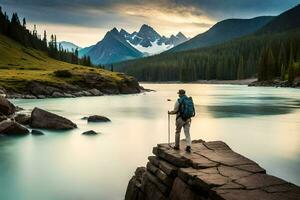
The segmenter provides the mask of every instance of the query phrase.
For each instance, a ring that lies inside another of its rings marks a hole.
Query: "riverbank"
[[[284,87],[289,88],[300,88],[300,78],[298,78],[292,83],[291,83],[287,81],[282,81],[278,79],[266,81],[255,81],[249,84],[249,86],[262,87],[281,87],[286,88]]]
[[[7,37],[0,34],[0,95],[5,95],[9,98],[23,98],[27,99],[40,98],[75,97],[82,96],[99,96],[107,94],[126,94],[139,93],[142,89],[137,81],[134,77],[128,76],[122,73],[108,71],[100,68],[84,66],[76,64],[72,64],[56,60],[48,56],[47,53],[23,46],[17,42]]]
[[[253,82],[258,80],[255,78],[251,78],[253,79],[234,80],[200,80],[192,82],[188,82],[188,84],[222,84],[239,85],[248,85]],[[177,84],[184,83],[186,82],[174,81],[169,81],[165,82],[142,82],[140,83],[153,84]]]
[[[257,81],[257,79],[253,78],[251,79],[235,80],[200,80],[195,83],[206,84],[222,84],[239,85],[248,85],[255,81]]]
[[[184,151],[185,145],[184,141],[181,142],[181,150],[175,150],[167,144],[159,144],[152,149],[155,156],[149,156],[147,166],[137,168],[135,174],[129,182],[124,200],[150,200],[154,199],[167,200],[201,199],[214,200],[239,200],[258,199],[271,200],[275,199],[288,200],[300,200],[300,187],[276,177],[266,174],[266,170],[253,161],[233,151],[228,145],[221,141],[206,142],[202,140],[193,141],[191,154]]]
[[[17,90],[10,87],[0,86],[0,96],[4,96],[11,99],[33,99],[56,98],[71,98],[87,96],[99,96],[108,95],[129,94],[133,94],[143,92],[148,90],[141,87],[137,81],[132,77],[122,75],[122,79],[117,81],[113,80],[103,80],[103,76],[99,74],[95,73],[85,73],[81,75],[81,80],[77,82],[72,84],[68,83],[56,82],[29,81],[22,86],[22,88]]]
[[[217,84],[228,85],[247,85],[251,87],[271,87],[296,88],[300,88],[300,78],[296,78],[296,80],[292,83],[287,82],[289,81],[282,81],[278,79],[273,80],[269,81],[259,81],[255,78],[250,78],[252,79],[234,80],[199,80],[194,82],[190,82],[187,84],[214,84],[219,85]],[[143,82],[141,83],[150,84],[180,84],[185,82],[175,81],[169,81],[167,82]]]

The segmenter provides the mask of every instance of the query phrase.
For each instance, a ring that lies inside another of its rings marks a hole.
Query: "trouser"
[[[183,127],[185,135],[186,140],[186,144],[187,146],[191,146],[190,128],[191,123],[191,119],[189,119],[185,121],[180,117],[177,119],[176,120],[176,124],[175,141],[175,147],[179,147],[180,143],[180,135],[182,127]]]

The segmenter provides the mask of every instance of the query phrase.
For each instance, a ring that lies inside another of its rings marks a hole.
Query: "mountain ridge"
[[[272,20],[256,33],[264,33],[277,32],[289,30],[294,28],[295,27],[300,27],[300,4],[298,4],[298,5],[292,8],[287,12],[284,12],[282,13],[277,17],[273,20]]]
[[[199,34],[193,38],[169,50],[169,52],[176,52],[195,49],[210,46],[231,40],[248,34],[253,33],[274,18],[273,16],[260,16],[248,19],[241,19],[237,18],[227,19],[218,22],[207,31],[203,33]]]

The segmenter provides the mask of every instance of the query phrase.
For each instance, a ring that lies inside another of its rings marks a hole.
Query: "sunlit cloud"
[[[171,8],[159,7],[159,5],[148,4],[146,5],[122,5],[118,7],[119,12],[125,17],[134,18],[139,18],[146,23],[151,25],[161,33],[168,36],[172,34],[175,34],[180,31],[190,37],[200,33],[206,30],[213,25],[216,21],[203,14],[204,12],[197,11],[192,7],[187,7]]]

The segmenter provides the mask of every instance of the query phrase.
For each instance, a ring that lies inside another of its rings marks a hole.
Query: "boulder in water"
[[[98,133],[92,130],[90,130],[85,132],[81,133],[84,135],[97,135]]]
[[[30,126],[33,128],[39,128],[57,130],[67,130],[77,128],[77,125],[71,121],[63,117],[47,111],[43,110],[39,108],[34,108],[34,109],[31,114],[31,122]]]
[[[10,120],[7,120],[0,122],[0,134],[5,135],[25,135],[29,134],[29,130],[25,127],[16,122]]]
[[[32,129],[31,132],[32,135],[44,135],[44,133],[42,131],[34,129]]]
[[[96,115],[92,115],[94,116],[89,116],[87,120],[89,121],[87,122],[108,122],[112,121],[108,118],[104,116]]]
[[[14,118],[14,120],[20,124],[25,125],[29,125],[31,121],[31,117],[30,115],[22,114],[17,114]]]
[[[16,107],[9,101],[4,97],[2,96],[0,96],[0,113],[2,113],[4,115],[10,115],[14,113],[15,113],[16,109]]]

